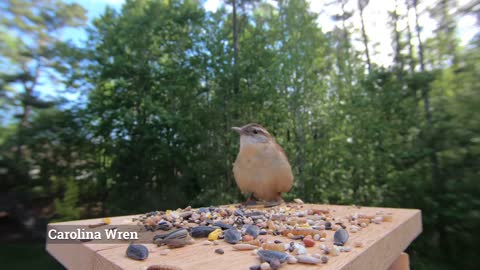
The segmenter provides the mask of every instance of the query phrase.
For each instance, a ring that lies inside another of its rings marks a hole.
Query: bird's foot
[[[248,200],[244,202],[243,201],[242,205],[247,206],[253,206],[258,204],[258,202],[254,200]]]
[[[265,205],[264,204],[257,201],[247,201],[243,203],[240,205],[246,208],[265,208]]]
[[[253,195],[253,193],[246,201],[241,204],[244,206],[254,206],[258,204],[258,203],[255,199]]]
[[[273,207],[283,204],[284,202],[281,196],[279,194],[276,199],[277,200],[265,202],[265,208],[269,207]]]
[[[266,209],[267,208],[268,208],[277,206],[281,204],[283,202],[275,201],[268,201],[267,203],[266,201],[264,205]]]

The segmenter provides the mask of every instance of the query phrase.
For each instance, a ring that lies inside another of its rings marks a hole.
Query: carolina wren
[[[290,164],[286,155],[281,146],[276,143],[274,139],[265,128],[257,124],[248,124],[242,127],[233,127],[232,129],[240,134],[240,147],[239,152],[233,166],[233,171],[236,182],[241,191],[247,193],[251,193],[251,197],[270,202],[275,201],[277,204],[283,201],[281,197],[281,192],[287,192],[291,189],[293,182],[293,177]]]

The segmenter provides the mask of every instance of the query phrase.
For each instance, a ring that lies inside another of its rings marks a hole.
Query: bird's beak
[[[235,131],[240,134],[242,133],[242,129],[238,127],[232,127],[232,130]]]

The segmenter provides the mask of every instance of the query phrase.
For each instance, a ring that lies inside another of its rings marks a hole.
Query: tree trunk
[[[414,50],[412,42],[413,37],[411,27],[410,22],[408,19],[408,15],[411,8],[410,1],[411,0],[407,0],[406,2],[407,8],[407,34],[408,44],[407,42],[409,53],[409,69],[412,74],[413,74],[415,70],[416,64],[414,53]]]
[[[347,1],[345,0],[341,0],[342,19],[343,37],[344,38],[342,47],[344,50],[344,55],[346,56],[345,61],[346,66],[344,70],[345,78],[344,82],[352,82],[352,64],[349,57],[350,53],[350,46],[349,33],[347,29],[346,22],[347,18],[346,15],[347,13],[345,8]],[[346,84],[349,85],[350,87],[350,84]]]
[[[366,33],[364,18],[363,13],[364,9],[368,3],[368,1],[362,0],[358,0],[358,5],[360,13],[361,25],[361,29],[363,41],[365,48],[365,52],[367,63],[369,73],[371,73],[371,62],[369,50],[368,45],[368,37]]]
[[[401,55],[401,40],[400,33],[398,29],[398,23],[399,19],[398,10],[398,0],[395,0],[395,9],[393,13],[394,27],[395,50],[394,63],[395,66],[398,67],[398,71],[400,72],[403,70],[404,64]]]
[[[239,91],[239,84],[238,63],[238,56],[239,52],[238,45],[238,26],[237,17],[236,0],[232,0],[232,18],[233,32],[234,58],[233,79],[233,86],[234,94],[237,94]]]
[[[431,152],[430,156],[432,183],[435,194],[444,194],[445,191],[443,178],[441,180],[437,154],[435,150],[435,145],[430,135],[427,145],[429,147]],[[448,250],[449,246],[447,242],[447,232],[445,227],[446,223],[446,218],[443,212],[443,203],[441,199],[439,201],[439,207],[438,216],[436,224],[436,228],[439,239],[440,247],[444,250]],[[423,46],[420,33],[421,31],[418,19],[418,0],[413,0],[413,4],[415,13],[416,32],[418,41],[419,59],[421,71],[426,72],[425,68]],[[426,123],[426,130],[431,131],[432,127],[432,118],[430,108],[429,94],[426,87],[424,85],[421,90],[424,104],[425,117]]]
[[[28,125],[28,121],[30,114],[31,109],[30,105],[25,104],[25,102],[23,102],[23,112],[21,121],[20,126],[24,128]]]
[[[415,26],[418,43],[418,50],[420,67],[421,71],[425,71],[424,57],[423,46],[422,40],[420,35],[421,29],[419,24],[418,7],[418,0],[413,0],[413,4],[415,15]]]
[[[421,29],[419,23],[418,8],[418,0],[413,0],[414,9],[415,13],[416,32],[418,43],[419,58],[420,68],[422,72],[425,72],[424,53],[423,49],[423,45],[421,37]],[[424,107],[426,122],[427,126],[430,127],[431,125],[431,119],[430,104],[428,92],[426,88],[427,87],[422,87],[422,96],[424,103]]]
[[[28,87],[27,88],[26,82],[23,82],[25,93],[24,99],[22,101],[23,112],[22,113],[21,120],[19,124],[19,131],[26,128],[28,125],[30,115],[31,111],[31,107],[28,103],[29,99],[33,98],[32,97],[32,88]],[[17,162],[19,162],[22,156],[22,146],[24,142],[24,137],[22,132],[17,132],[15,158]]]

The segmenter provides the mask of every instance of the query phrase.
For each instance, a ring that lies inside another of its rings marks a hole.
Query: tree
[[[279,1],[279,39],[278,70],[279,78],[276,88],[286,99],[288,112],[284,121],[288,123],[286,129],[288,141],[286,147],[287,153],[296,153],[289,158],[297,164],[295,172],[298,188],[298,194],[305,197],[309,189],[316,188],[309,172],[313,167],[308,160],[315,153],[309,152],[310,146],[314,143],[312,131],[317,129],[315,119],[319,112],[319,107],[326,90],[326,86],[322,80],[326,74],[326,64],[323,58],[327,42],[325,37],[316,24],[317,15],[308,11],[308,5],[306,1]]]
[[[27,127],[33,108],[46,108],[53,105],[50,101],[42,100],[36,90],[41,86],[42,80],[48,80],[54,88],[57,81],[62,81],[62,74],[64,62],[64,48],[74,46],[60,39],[59,33],[70,27],[78,27],[85,24],[85,10],[79,5],[74,3],[68,4],[57,1],[44,1],[8,0],[2,11],[2,24],[6,26],[8,32],[2,33],[2,40],[5,45],[0,47],[0,52],[3,59],[11,68],[1,73],[0,75],[4,83],[2,90],[8,85],[14,90],[16,95],[14,103],[22,108],[19,118],[21,127]],[[76,68],[70,61],[68,68]]]
[[[202,153],[195,150],[204,137],[203,124],[206,119],[205,114],[201,108],[205,101],[200,81],[201,75],[199,68],[202,62],[199,34],[203,24],[203,12],[196,1],[137,1],[127,2],[119,14],[108,8],[103,16],[95,21],[95,28],[90,38],[92,59],[92,83],[96,86],[91,93],[88,111],[93,123],[91,127],[95,138],[99,143],[99,149],[109,160],[105,167],[106,174],[103,180],[110,188],[106,190],[105,196],[111,204],[110,209],[115,213],[142,207],[132,202],[140,202],[151,207],[157,203],[169,206],[185,203],[185,199],[194,195],[177,196],[179,192],[188,192],[188,188],[173,183],[180,180],[186,186],[199,180],[201,168],[190,165],[200,160]],[[124,195],[126,191],[131,194],[127,199]]]
[[[458,47],[458,41],[455,33],[456,29],[456,23],[454,17],[453,10],[457,9],[456,1],[448,0],[440,0],[437,4],[430,9],[430,16],[436,20],[438,25],[434,31],[435,33],[435,38],[429,40],[429,47],[429,56],[427,59],[431,64],[432,68],[444,68],[457,63]]]

